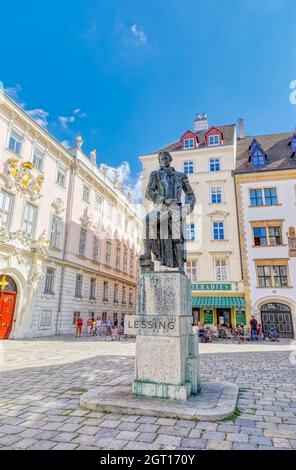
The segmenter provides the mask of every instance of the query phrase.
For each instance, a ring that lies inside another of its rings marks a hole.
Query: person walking
[[[79,315],[76,321],[76,337],[81,337],[83,324],[83,319],[80,314]]]
[[[87,321],[86,325],[87,327],[87,336],[88,338],[91,334],[92,322],[91,318],[88,318]]]
[[[96,321],[93,317],[92,322],[92,336],[97,336],[97,329],[96,331],[97,323]]]
[[[113,322],[110,316],[109,316],[107,320],[107,336],[111,336],[112,334],[112,328],[114,327]]]
[[[251,339],[252,341],[256,341],[257,339],[257,321],[254,316],[253,314],[250,321],[251,331]]]

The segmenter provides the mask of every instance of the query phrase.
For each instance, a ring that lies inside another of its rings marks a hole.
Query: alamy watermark
[[[290,349],[291,347],[292,351],[290,354],[289,358],[290,362],[292,365],[296,365],[296,340],[292,340],[290,344]]]
[[[290,89],[294,90],[290,93],[290,94],[289,98],[290,102],[292,105],[296,105],[296,80],[292,80],[294,81],[291,81],[290,85]]]

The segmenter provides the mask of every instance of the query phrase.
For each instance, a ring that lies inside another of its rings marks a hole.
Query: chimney
[[[195,131],[207,130],[208,128],[208,120],[206,112],[205,114],[204,112],[201,116],[200,113],[197,113],[196,117],[194,121],[194,131],[197,132]]]
[[[244,126],[244,122],[243,118],[239,118],[237,121],[238,138],[241,139],[243,139],[245,136]]]

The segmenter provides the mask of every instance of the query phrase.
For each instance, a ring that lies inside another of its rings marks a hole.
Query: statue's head
[[[165,167],[169,167],[172,160],[172,158],[171,154],[167,151],[163,151],[159,152],[158,158],[160,166]]]

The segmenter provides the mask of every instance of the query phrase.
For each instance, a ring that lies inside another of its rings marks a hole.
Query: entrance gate
[[[13,323],[14,310],[16,297],[17,293],[17,288],[14,280],[10,277],[4,274],[0,275],[0,340],[9,338]]]
[[[269,303],[261,306],[261,314],[263,330],[266,336],[269,332],[270,326],[272,325],[276,327],[279,337],[284,338],[294,338],[293,327],[291,309],[287,306],[283,304],[277,303]]]

